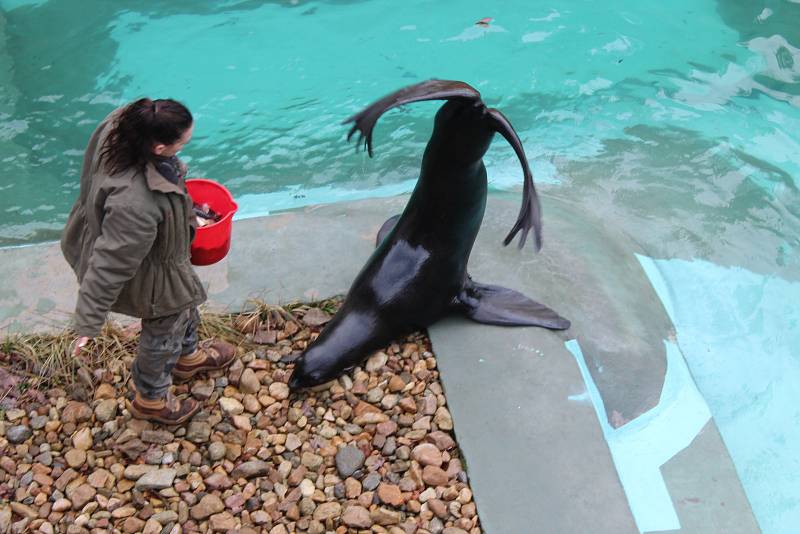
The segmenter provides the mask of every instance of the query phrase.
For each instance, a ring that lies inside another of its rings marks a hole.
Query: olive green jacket
[[[161,317],[177,313],[205,301],[206,293],[190,262],[190,245],[195,225],[191,202],[182,176],[177,185],[164,178],[151,163],[144,170],[131,169],[110,176],[100,161],[100,152],[119,110],[111,114],[98,126],[90,140],[84,156],[79,195],[70,213],[61,241],[62,252],[77,276],[80,285],[75,313],[75,326],[77,335],[93,337],[99,334],[109,310],[141,318]]]

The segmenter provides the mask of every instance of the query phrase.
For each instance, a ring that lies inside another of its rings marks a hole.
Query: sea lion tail
[[[354,123],[348,134],[347,138],[348,142],[357,130],[360,134],[359,141],[356,146],[363,144],[371,158],[373,156],[372,137],[374,127],[381,115],[391,109],[405,104],[422,101],[437,100],[463,99],[476,101],[480,101],[480,92],[464,82],[458,81],[432,79],[423,82],[408,86],[383,97],[356,114],[345,120],[342,124]]]
[[[522,231],[518,247],[522,250],[529,232],[533,228],[535,246],[537,251],[541,249],[542,244],[541,217],[541,208],[538,196],[534,184],[531,170],[519,137],[506,117],[498,109],[491,109],[487,111],[494,121],[495,130],[503,136],[513,148],[523,168],[524,176],[522,205],[516,221],[510,232],[504,239],[503,244],[508,245],[518,233]]]

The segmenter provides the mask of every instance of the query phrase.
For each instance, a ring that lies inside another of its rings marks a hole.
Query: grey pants
[[[132,366],[132,376],[137,391],[147,399],[163,399],[172,383],[171,372],[180,356],[193,353],[198,343],[197,331],[200,319],[197,308],[193,307],[180,313],[164,317],[142,320],[142,328],[138,352]]]

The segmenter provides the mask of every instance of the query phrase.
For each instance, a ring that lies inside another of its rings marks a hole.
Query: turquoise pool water
[[[194,140],[183,153],[194,175],[210,177],[228,185],[241,205],[240,216],[253,216],[313,204],[411,191],[437,103],[422,103],[384,116],[375,133],[376,159],[370,160],[345,143],[342,120],[374,99],[401,86],[432,77],[466,80],[480,90],[488,103],[503,110],[519,132],[543,194],[565,198],[634,238],[649,259],[678,332],[678,344],[731,452],[759,522],[766,533],[790,532],[800,521],[800,459],[800,410],[795,386],[800,377],[800,283],[800,0],[676,0],[670,3],[513,0],[495,4],[475,1],[297,1],[139,2],[0,0],[0,247],[56,239],[75,195],[83,146],[97,121],[119,104],[143,95],[179,98],[191,108],[197,120]],[[492,188],[517,189],[522,182],[512,149],[498,141],[486,157]],[[473,24],[482,17],[494,18],[487,28]],[[762,433],[751,432],[755,421],[762,422]]]

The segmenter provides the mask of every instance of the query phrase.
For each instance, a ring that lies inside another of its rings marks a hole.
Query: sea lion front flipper
[[[373,154],[372,147],[372,132],[377,121],[382,114],[395,107],[414,102],[433,100],[447,100],[457,98],[476,101],[480,101],[480,93],[468,84],[458,81],[432,79],[405,87],[386,96],[373,103],[363,110],[344,121],[343,124],[354,123],[347,137],[348,141],[358,129],[360,133],[359,142],[363,142],[371,158]]]
[[[499,286],[476,283],[469,277],[462,290],[456,298],[456,304],[468,317],[477,322],[481,323],[505,326],[538,326],[556,330],[564,330],[570,327],[570,321],[562,317],[555,311],[541,304],[514,290]]]
[[[529,232],[533,228],[535,246],[538,252],[541,248],[542,241],[541,220],[541,208],[538,196],[533,181],[532,173],[520,139],[508,119],[498,109],[489,109],[488,114],[494,120],[494,129],[507,140],[514,150],[523,168],[524,176],[522,202],[517,220],[509,233],[503,241],[503,245],[508,245],[518,232],[522,231],[518,247],[522,250]]]
[[[391,231],[394,228],[401,216],[401,214],[398,214],[391,217],[385,221],[379,230],[377,234],[376,241],[375,245],[378,246]]]

